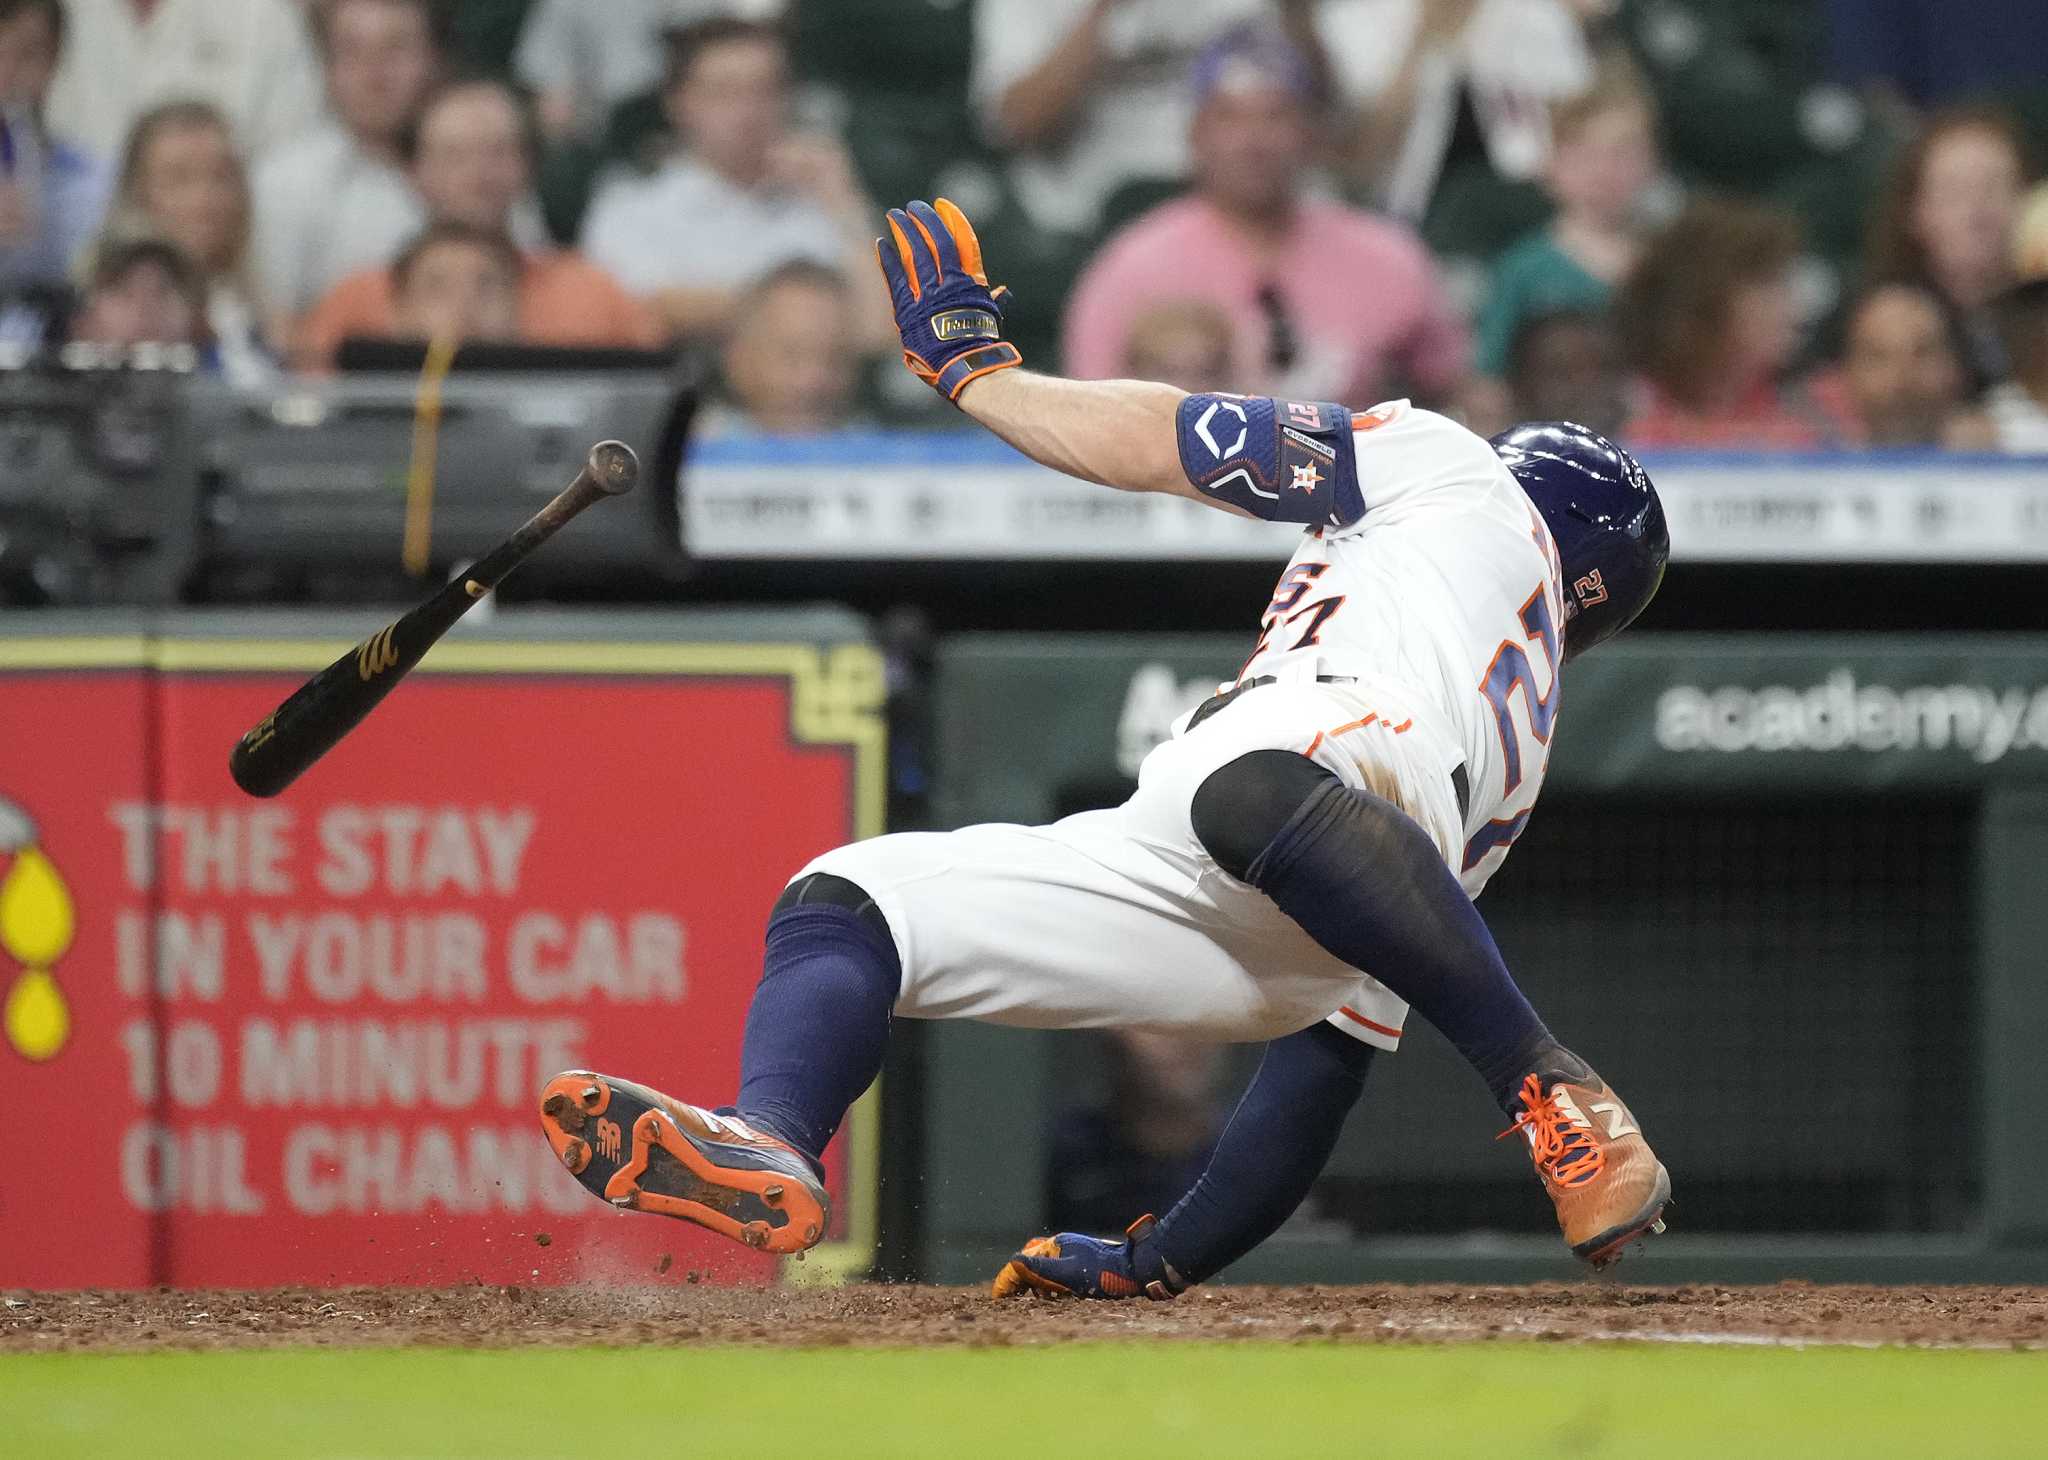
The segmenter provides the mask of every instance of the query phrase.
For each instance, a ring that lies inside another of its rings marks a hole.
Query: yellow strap
[[[454,337],[442,337],[430,342],[424,360],[415,400],[415,417],[407,482],[406,513],[401,562],[408,573],[419,578],[427,573],[431,543],[432,511],[443,388],[459,343]]]

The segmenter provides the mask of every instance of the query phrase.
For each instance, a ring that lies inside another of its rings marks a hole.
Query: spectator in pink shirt
[[[1073,376],[1105,379],[1121,372],[1134,319],[1161,299],[1201,299],[1219,305],[1233,322],[1233,389],[1364,405],[1403,391],[1434,401],[1447,400],[1466,377],[1468,338],[1419,239],[1405,227],[1348,206],[1304,195],[1303,170],[1315,152],[1310,73],[1300,54],[1277,33],[1241,28],[1218,38],[1195,66],[1196,113],[1191,130],[1194,191],[1139,218],[1107,242],[1084,272],[1069,300],[1065,324],[1065,368]]]

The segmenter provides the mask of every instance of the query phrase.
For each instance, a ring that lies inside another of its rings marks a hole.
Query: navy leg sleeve
[[[1325,1024],[1269,1043],[1260,1065],[1195,1186],[1162,1220],[1152,1235],[1151,1246],[1184,1282],[1205,1281],[1266,1239],[1297,1209],[1327,1161],[1344,1121],[1361,1094],[1374,1050]]]
[[[863,891],[844,879],[818,874],[794,884],[777,905],[767,928],[764,970],[748,1014],[743,1039],[740,1091],[734,1108],[742,1118],[785,1141],[817,1163],[850,1106],[880,1074],[901,977],[900,960],[886,924]]]
[[[1579,1073],[1584,1067],[1558,1044],[1515,984],[1486,925],[1426,834],[1405,814],[1378,796],[1346,787],[1334,775],[1289,752],[1261,751],[1240,758],[1212,774],[1195,796],[1195,830],[1223,868],[1266,894],[1328,952],[1385,984],[1442,1032],[1479,1073],[1504,1111],[1514,1110],[1520,1081],[1530,1072]],[[1262,848],[1246,861],[1252,843]]]

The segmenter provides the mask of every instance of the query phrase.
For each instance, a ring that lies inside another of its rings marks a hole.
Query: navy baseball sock
[[[1520,1082],[1529,1072],[1583,1077],[1588,1067],[1560,1046],[1516,986],[1484,921],[1421,827],[1384,799],[1346,787],[1331,773],[1290,752],[1264,751],[1249,754],[1212,775],[1195,797],[1196,831],[1223,868],[1266,894],[1332,955],[1372,976],[1410,1004],[1449,1039],[1480,1075],[1504,1112],[1515,1113]],[[1248,842],[1266,834],[1287,807],[1294,809],[1252,856]]]
[[[1345,1119],[1362,1092],[1374,1050],[1325,1024],[1270,1043],[1252,1080],[1196,1184],[1153,1230],[1148,1245],[1185,1284],[1205,1281],[1266,1239],[1298,1208],[1327,1161]],[[1140,1244],[1138,1260],[1142,1268],[1146,1244]],[[1140,1271],[1141,1281],[1157,1274]]]
[[[765,966],[745,1023],[736,1114],[818,1161],[846,1112],[880,1073],[901,976],[899,957],[885,922],[866,895],[845,879],[814,874],[789,888],[767,924]]]

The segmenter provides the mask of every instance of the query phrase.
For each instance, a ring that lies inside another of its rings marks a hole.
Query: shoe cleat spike
[[[742,1229],[742,1236],[747,1245],[759,1249],[764,1249],[769,1241],[770,1229],[765,1222],[748,1222]]]
[[[572,1139],[563,1146],[560,1155],[564,1166],[573,1173],[580,1174],[587,1165],[590,1158],[590,1149],[586,1142]]]
[[[784,1196],[785,1188],[779,1184],[772,1184],[763,1188],[761,1195],[763,1202],[772,1207],[778,1205]]]
[[[580,1099],[585,1109],[595,1111],[603,1100],[604,1094],[602,1087],[593,1083],[585,1087],[580,1093]]]
[[[1666,1223],[1661,1217],[1652,1223],[1649,1229],[1649,1233],[1660,1235],[1666,1231]]]
[[[553,1120],[559,1129],[571,1135],[582,1131],[586,1122],[584,1113],[565,1094],[558,1092],[549,1096],[542,1106],[544,1115]]]

